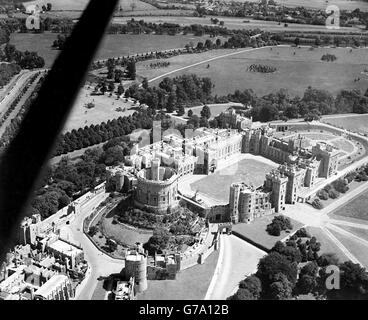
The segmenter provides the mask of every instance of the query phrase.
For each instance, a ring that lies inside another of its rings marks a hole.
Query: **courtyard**
[[[267,173],[277,166],[276,164],[269,160],[248,154],[241,154],[236,156],[236,162],[220,169],[213,174],[208,176],[193,176],[194,179],[198,178],[200,179],[189,184],[192,192],[198,192],[201,196],[203,195],[207,198],[213,199],[218,202],[228,203],[231,184],[237,182],[243,182],[250,185],[254,185],[256,187],[262,186]]]

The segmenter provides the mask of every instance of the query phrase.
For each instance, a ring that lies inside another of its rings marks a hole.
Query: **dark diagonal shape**
[[[18,133],[7,149],[1,160],[0,167],[0,262],[4,257],[6,253],[14,244],[15,234],[22,219],[37,182],[45,165],[49,159],[56,139],[62,130],[91,62],[108,25],[117,2],[117,0],[91,0],[66,43],[64,49],[59,55],[40,90],[38,95],[22,122]]]

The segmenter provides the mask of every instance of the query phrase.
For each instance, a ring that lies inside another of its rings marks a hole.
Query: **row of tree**
[[[134,113],[133,115],[121,117],[99,124],[87,126],[83,128],[75,129],[60,136],[59,141],[53,154],[57,156],[71,152],[75,150],[78,150],[108,141],[112,139],[131,134],[134,130],[143,128],[144,129],[151,129],[152,127],[153,120],[161,120],[162,118],[160,114],[155,114],[154,110],[150,109]]]
[[[0,64],[0,88],[1,88],[7,84],[13,77],[21,71],[21,69],[18,64],[13,63],[9,63],[11,64]]]
[[[310,237],[304,228],[302,229],[293,236],[285,244],[281,241],[277,242],[268,255],[262,258],[259,262],[257,272],[240,282],[238,291],[228,299],[233,300],[260,300],[264,299],[281,300],[288,300],[297,298],[301,295],[310,294],[319,299],[368,299],[368,272],[358,264],[355,264],[350,261],[342,263],[332,254],[326,254],[318,255],[321,245],[315,237]],[[335,282],[331,281],[333,283],[340,282],[340,288],[332,288],[326,285],[330,276],[340,276],[340,279],[334,278]],[[332,266],[339,269],[339,273],[335,270],[333,275],[328,269]]]
[[[116,165],[122,162],[125,156],[129,154],[132,147],[129,137],[125,136],[112,139],[101,147],[86,150],[78,162],[73,162],[67,157],[63,157],[59,163],[53,167],[48,169],[35,194],[35,196],[31,204],[30,214],[40,213],[43,219],[44,219],[55,213],[66,206],[72,201],[95,187],[101,183],[106,179],[106,166]]]
[[[318,120],[321,115],[340,113],[368,113],[368,90],[364,94],[359,90],[355,89],[351,90],[342,90],[334,97],[331,93],[326,90],[322,90],[311,87],[308,87],[301,98],[297,96],[291,97],[286,89],[282,89],[259,98],[252,89],[246,89],[243,91],[237,90],[232,94],[230,94],[225,97],[216,98],[214,102],[226,102],[230,101],[237,102],[252,106],[252,109],[245,114],[257,121],[266,122],[274,120],[285,120],[297,118],[303,118],[308,121],[314,120]],[[224,116],[220,115],[214,121],[213,126],[217,126],[224,127],[229,126]]]
[[[7,44],[2,52],[1,50],[0,53],[0,60],[9,62],[13,62],[19,65],[22,69],[26,69],[43,68],[45,64],[45,62],[43,58],[39,56],[36,52],[31,52],[27,51],[23,52],[16,49],[17,48],[13,45]]]

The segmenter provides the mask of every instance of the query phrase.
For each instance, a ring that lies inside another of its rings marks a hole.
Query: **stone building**
[[[137,185],[135,197],[135,201],[138,206],[148,208],[160,213],[166,212],[168,208],[176,207],[178,204],[177,194],[178,186],[178,176],[173,168],[165,167],[160,167],[160,159],[154,159],[151,164],[151,168],[143,169],[137,174]]]
[[[333,148],[334,147],[325,143],[318,143],[317,145],[312,147],[312,153],[320,162],[319,172],[319,176],[324,178],[328,178],[335,174],[337,171],[338,167],[339,151]]]
[[[262,190],[256,189],[243,183],[235,183],[230,186],[229,206],[230,218],[232,223],[244,222],[248,223],[253,221],[255,219],[261,217],[265,215],[269,215],[273,213],[272,205],[270,201],[270,193]]]

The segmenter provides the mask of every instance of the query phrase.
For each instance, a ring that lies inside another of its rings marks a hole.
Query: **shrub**
[[[324,208],[324,207],[320,200],[319,199],[315,199],[312,203],[312,206],[316,209],[320,210]]]
[[[267,226],[266,231],[271,235],[275,236],[279,236],[283,230],[289,230],[293,229],[293,227],[289,219],[283,216],[276,216],[271,223]]]
[[[348,183],[349,182],[344,179],[340,179],[333,182],[333,186],[335,190],[341,193],[345,193],[349,190]]]
[[[322,200],[328,200],[329,196],[328,192],[325,190],[320,190],[317,194],[318,197]]]
[[[329,191],[329,196],[331,199],[335,199],[339,197],[340,195],[341,194],[337,191],[333,189]]]
[[[304,238],[304,237],[311,238],[311,236],[307,231],[305,228],[302,228],[298,230],[295,234],[297,237]]]

